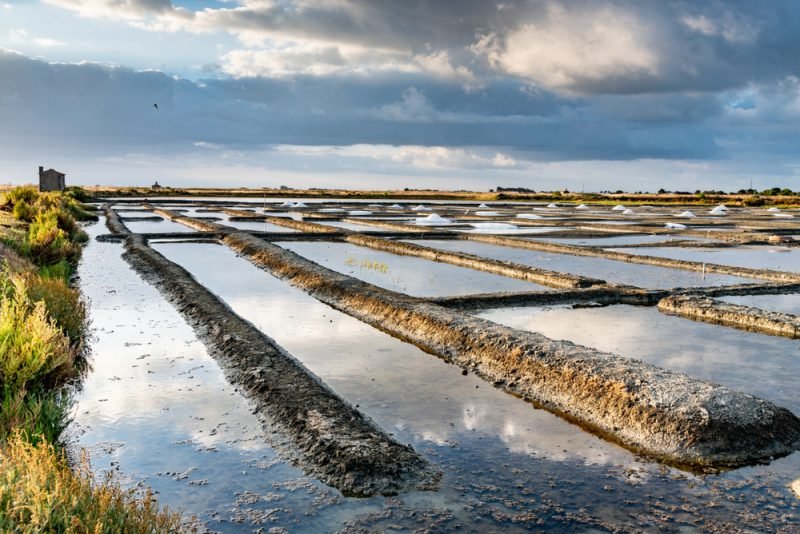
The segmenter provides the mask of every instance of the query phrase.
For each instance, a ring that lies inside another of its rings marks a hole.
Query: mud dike
[[[465,299],[421,299],[387,290],[328,269],[276,245],[242,231],[155,208],[154,212],[219,237],[221,242],[266,271],[302,289],[327,304],[474,373],[501,388],[629,448],[673,464],[698,468],[746,465],[789,454],[800,446],[800,421],[791,412],[759,398],[638,361],[563,341],[555,341],[539,334],[512,329],[466,314],[460,309],[478,305],[481,295]],[[527,295],[528,299],[581,300],[583,291],[593,299],[653,305],[669,293],[606,286],[600,281],[455,253],[441,254],[433,249],[371,237],[312,223],[273,217],[258,217],[267,222],[308,232],[325,232],[330,238],[406,255],[412,255],[526,279],[568,289],[552,294]],[[722,272],[792,284],[799,277],[788,273],[716,266]],[[415,457],[408,487],[431,478],[429,469]],[[556,252],[595,255],[584,248],[534,242],[534,246]],[[153,256],[143,241],[128,239],[129,254]],[[524,242],[510,238],[467,236],[475,240],[506,244]],[[155,271],[173,269],[163,257],[149,266]],[[677,262],[685,269],[695,270],[694,262]],[[230,320],[233,313],[226,309],[223,315]],[[224,310],[216,309],[208,313],[222,314]],[[486,295],[484,301],[499,297]],[[191,307],[192,299],[183,304]],[[298,405],[295,410],[309,409]]]
[[[375,424],[338,396],[271,339],[263,334],[250,323],[240,318],[215,296],[197,282],[184,270],[150,248],[142,237],[130,233],[113,210],[107,209],[107,225],[112,232],[126,236],[124,258],[149,282],[158,288],[196,331],[231,383],[237,386],[254,405],[273,447],[309,474],[340,490],[346,495],[367,496],[379,494],[391,495],[416,489],[436,489],[440,473],[409,446],[399,444]],[[210,228],[209,223],[195,220],[195,228]]]

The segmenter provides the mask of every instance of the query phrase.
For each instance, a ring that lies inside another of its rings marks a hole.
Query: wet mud
[[[800,338],[800,317],[790,314],[764,310],[758,308],[730,303],[706,297],[687,295],[673,295],[661,300],[658,305],[659,310],[691,319],[738,328],[744,330],[753,331],[797,339]]]
[[[124,257],[145,279],[157,287],[197,332],[232,384],[236,385],[253,403],[274,447],[311,475],[349,495],[366,496],[379,494],[390,495],[417,489],[436,489],[440,472],[410,447],[398,443],[375,424],[338,396],[273,341],[248,322],[240,318],[215,296],[195,281],[185,270],[169,261],[147,245],[142,236],[127,237]],[[118,217],[108,209],[108,228],[117,233],[120,229]]]
[[[677,464],[700,467],[736,466],[760,462],[791,453],[800,446],[800,421],[790,412],[767,401],[714,384],[633,360],[563,341],[554,341],[538,334],[516,330],[463,314],[423,300],[392,292],[329,270],[286,250],[243,233],[231,233],[222,238],[223,243],[272,274],[302,288],[320,300],[365,322],[415,344],[447,361],[472,371],[499,387],[637,451]]]

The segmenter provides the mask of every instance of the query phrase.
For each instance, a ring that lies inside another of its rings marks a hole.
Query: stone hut
[[[163,189],[163,185],[162,187],[156,180],[153,185],[151,187],[152,190],[159,190]]]
[[[45,171],[41,165],[38,172],[39,174],[39,190],[43,192],[46,191],[63,191],[65,188],[65,174],[57,171],[51,168]]]

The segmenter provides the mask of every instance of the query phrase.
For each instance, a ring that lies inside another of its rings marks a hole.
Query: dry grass
[[[33,444],[18,432],[9,439],[4,449],[0,450],[0,529],[4,532],[67,532],[86,533],[115,532],[138,533],[175,532],[181,529],[180,516],[167,510],[160,510],[150,491],[138,494],[131,490],[124,490],[110,478],[101,483],[94,483],[90,467],[86,458],[75,470],[71,469],[62,455],[46,442]]]

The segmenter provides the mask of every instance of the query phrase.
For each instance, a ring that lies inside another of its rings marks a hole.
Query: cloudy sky
[[[38,164],[65,171],[71,183],[144,185],[156,180],[172,186],[251,186],[486,189],[500,185],[581,190],[735,189],[778,186],[800,189],[800,3],[796,0],[745,1],[649,0],[205,0],[0,0],[0,183],[33,181]]]

